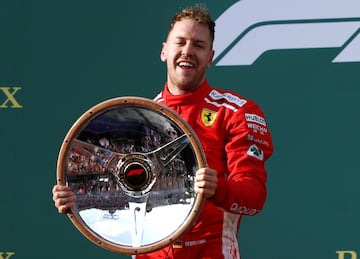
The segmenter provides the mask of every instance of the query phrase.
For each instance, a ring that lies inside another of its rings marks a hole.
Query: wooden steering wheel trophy
[[[76,197],[76,203],[68,214],[72,222],[81,233],[94,243],[110,251],[130,255],[155,251],[171,244],[184,234],[193,224],[202,208],[204,197],[194,192],[194,177],[197,169],[206,166],[206,159],[199,140],[189,125],[173,111],[166,107],[149,99],[137,97],[120,97],[105,101],[93,107],[86,112],[75,122],[66,135],[59,152],[57,164],[57,184],[70,186]]]

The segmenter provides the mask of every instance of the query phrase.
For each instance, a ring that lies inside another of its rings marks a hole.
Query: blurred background
[[[301,259],[306,258],[327,259],[332,258],[355,259],[360,252],[359,220],[360,216],[360,198],[358,158],[360,142],[358,132],[360,125],[358,113],[360,90],[360,1],[243,0],[239,1],[204,1],[217,24],[214,48],[217,55],[207,75],[212,86],[233,90],[257,102],[265,112],[272,133],[275,149],[274,155],[268,162],[268,200],[262,213],[255,217],[244,217],[240,228],[239,237],[242,259]],[[11,258],[60,258],[117,259],[130,257],[105,250],[86,239],[74,226],[67,216],[58,214],[53,204],[51,190],[56,181],[56,166],[58,153],[64,137],[77,118],[97,103],[118,96],[139,96],[152,99],[162,89],[166,79],[166,67],[160,60],[161,43],[165,40],[170,19],[178,10],[199,1],[88,1],[0,0],[0,184],[1,221],[0,253],[4,258],[12,251]]]

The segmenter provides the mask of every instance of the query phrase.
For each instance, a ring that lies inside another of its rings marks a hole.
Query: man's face
[[[167,77],[169,90],[172,94],[179,94],[191,91],[197,88],[205,80],[205,71],[211,65],[214,52],[212,49],[210,34],[208,27],[197,22],[191,19],[184,19],[176,23],[168,36],[167,41],[163,43],[161,54],[161,60],[167,62],[168,78]]]

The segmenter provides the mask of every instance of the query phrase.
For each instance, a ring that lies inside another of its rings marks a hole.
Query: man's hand
[[[217,172],[214,170],[210,168],[201,168],[196,172],[195,183],[195,191],[198,193],[202,193],[206,198],[210,198],[216,193],[217,187]]]
[[[76,197],[70,188],[70,187],[67,186],[55,185],[52,190],[53,198],[54,201],[59,213],[67,213],[70,208],[73,207],[76,199]]]

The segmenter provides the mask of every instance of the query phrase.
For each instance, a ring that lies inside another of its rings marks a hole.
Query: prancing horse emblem
[[[214,122],[217,116],[217,113],[213,111],[203,108],[201,114],[201,119],[204,125],[207,126],[211,126]]]

